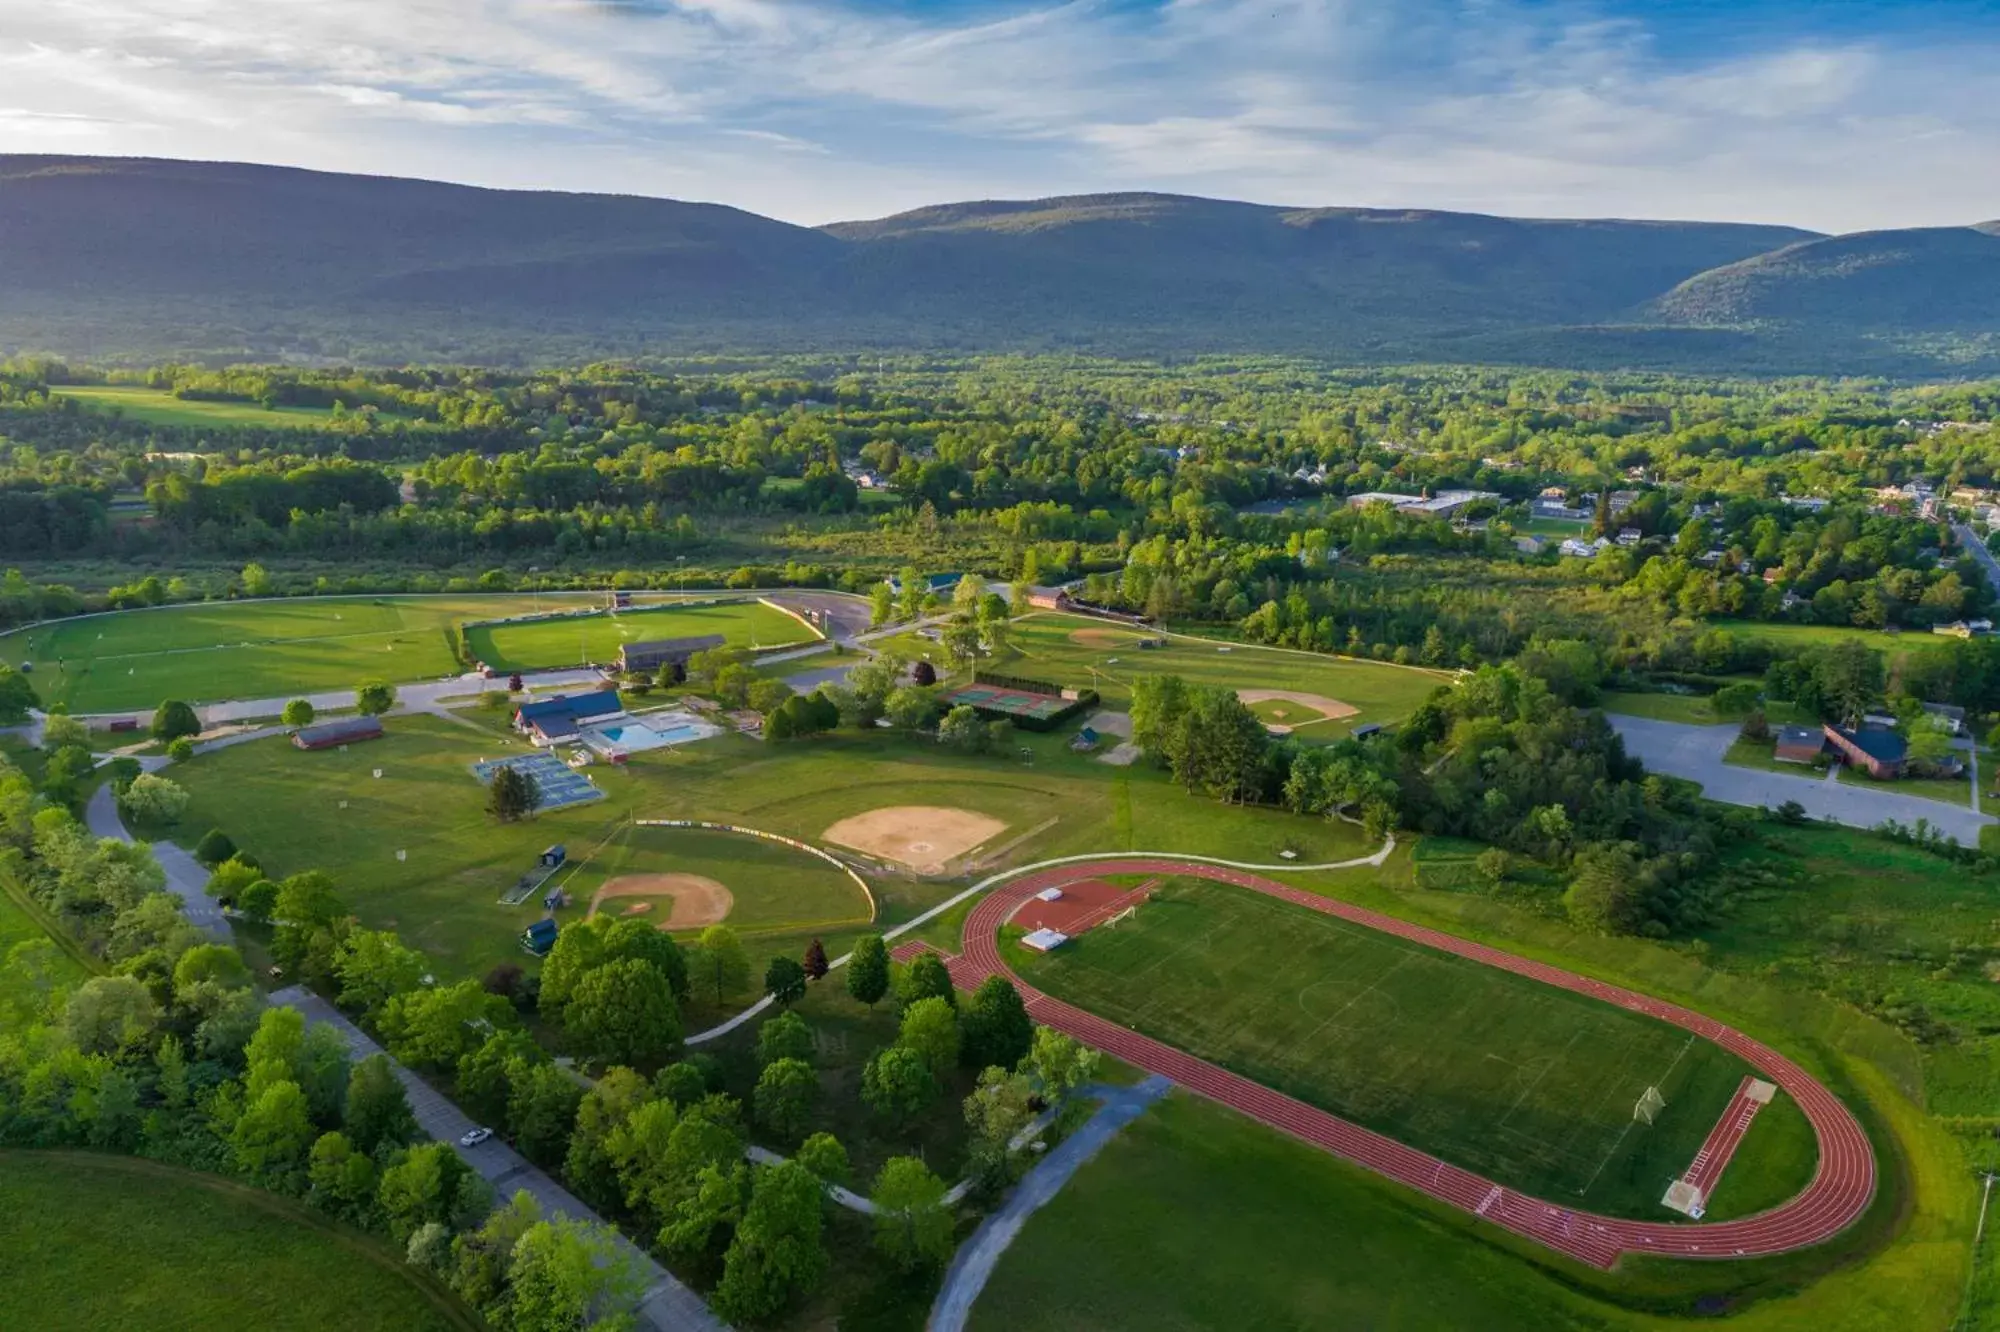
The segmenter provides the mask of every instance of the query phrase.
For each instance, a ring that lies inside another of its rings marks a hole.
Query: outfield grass
[[[1671,1026],[1583,997],[1227,885],[1176,879],[1131,924],[1093,932],[1048,956],[1009,946],[1008,959],[1029,982],[1097,1013],[1536,1196],[1614,1215],[1673,1219],[1659,1204],[1664,1189],[1690,1162],[1748,1068],[1740,1059]],[[1719,1220],[1780,1201],[1805,1185],[1813,1164],[1810,1129],[1795,1106],[1782,1097],[1768,1109],[1770,1151],[1740,1155],[1718,1188],[1709,1215]],[[1659,1086],[1668,1105],[1653,1126],[1634,1124],[1633,1106],[1648,1086]]]
[[[721,634],[730,646],[766,648],[817,641],[821,635],[797,617],[758,601],[750,600],[698,607],[657,607],[521,624],[476,626],[466,630],[467,645],[474,657],[498,670],[509,671],[615,662],[621,646],[629,642]]]
[[[420,1282],[395,1251],[369,1237],[337,1227],[287,1200],[220,1179],[130,1158],[12,1151],[0,1154],[0,1251],[7,1255],[5,1282],[0,1282],[0,1326],[16,1332],[144,1328],[152,1332],[200,1332],[221,1328],[254,1328],[261,1332],[438,1332],[482,1326],[443,1291]]]
[[[693,874],[715,880],[730,890],[733,900],[726,922],[740,931],[783,932],[853,930],[868,925],[873,912],[869,898],[846,873],[816,858],[776,842],[720,831],[627,826],[583,870],[563,883],[576,906],[584,907],[606,880],[621,875],[659,873]],[[624,899],[609,899],[604,908],[615,915]]]
[[[118,413],[128,420],[143,424],[168,426],[327,429],[335,424],[331,409],[299,406],[265,407],[254,402],[181,399],[166,391],[140,385],[69,386],[57,390],[56,397],[72,399],[89,410]]]
[[[74,619],[0,636],[0,661],[34,663],[33,681],[45,704],[63,704],[80,713],[150,710],[167,697],[193,702],[284,696],[348,688],[370,677],[406,681],[456,674],[462,669],[450,650],[446,630],[455,622],[594,598],[594,594],[543,596],[340,597],[205,603]]]
[[[1399,721],[1452,676],[1448,673],[1356,659],[1173,635],[1164,648],[1140,649],[1139,639],[1154,636],[1088,617],[1039,612],[1013,622],[1010,649],[982,666],[1000,673],[1024,675],[1060,685],[1096,688],[1110,708],[1128,706],[1130,681],[1147,674],[1177,674],[1191,682],[1241,689],[1284,689],[1324,696],[1357,707],[1358,715],[1306,729],[1302,737],[1342,739],[1353,726]],[[924,642],[921,647],[942,659],[940,648]]]

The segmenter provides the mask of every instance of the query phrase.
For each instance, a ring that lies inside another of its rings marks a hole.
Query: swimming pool
[[[583,728],[580,738],[592,749],[603,754],[640,752],[695,741],[717,733],[716,728],[684,714],[671,714],[648,719],[630,718]]]

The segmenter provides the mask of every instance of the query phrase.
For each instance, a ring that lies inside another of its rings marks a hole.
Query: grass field
[[[665,873],[692,874],[715,880],[730,890],[733,902],[726,922],[743,932],[859,929],[871,921],[871,905],[862,891],[845,873],[816,858],[780,844],[748,836],[717,831],[626,826],[587,867],[564,884],[579,908],[606,879],[622,875]],[[619,899],[611,899],[605,909],[615,911]]]
[[[774,607],[752,600],[700,607],[658,607],[526,624],[477,626],[466,631],[468,647],[477,659],[504,671],[614,662],[622,645],[629,642],[719,634],[735,647],[768,647],[815,642],[821,635],[800,620]]]
[[[482,1326],[461,1305],[418,1281],[394,1250],[357,1233],[337,1228],[294,1203],[232,1182],[133,1159],[81,1153],[0,1152],[0,1251],[7,1255],[5,1282],[0,1282],[0,1326],[12,1332],[94,1332],[98,1329],[145,1328],[152,1332],[199,1332],[220,1328],[254,1328],[262,1332],[438,1332]]]
[[[45,704],[65,704],[78,713],[150,710],[166,697],[195,702],[288,695],[347,688],[368,677],[405,681],[452,675],[461,670],[446,641],[447,626],[467,619],[527,611],[563,602],[548,596],[322,598],[208,603],[74,619],[0,637],[0,661],[34,663],[33,681]]]
[[[86,971],[14,897],[0,884],[0,963],[17,944],[35,940],[49,940],[54,947],[49,957],[50,965],[48,979],[55,987],[66,987],[79,983],[87,977]],[[26,977],[0,964],[0,1012],[16,1005],[38,1007],[41,999],[27,987]]]
[[[1011,947],[1009,957],[1024,978],[1067,1000],[1536,1196],[1612,1214],[1671,1220],[1658,1203],[1666,1184],[1689,1163],[1747,1069],[1736,1057],[1660,1022],[1229,886],[1176,880],[1133,921],[1113,931],[1098,930],[1046,957]],[[1782,1099],[1766,1110],[1718,1188],[1709,1215],[1716,1219],[1762,1209],[1798,1191],[1810,1176],[1814,1156],[1809,1126],[1795,1106]],[[1652,1127],[1633,1123],[1633,1105],[1648,1086],[1659,1086],[1669,1105]]]
[[[1451,676],[1447,673],[1366,661],[1172,635],[1165,648],[1138,649],[1141,633],[1087,617],[1039,612],[1013,623],[1011,649],[984,665],[997,672],[1023,675],[1067,686],[1090,686],[1098,689],[1108,707],[1123,708],[1129,703],[1129,681],[1146,674],[1177,674],[1191,682],[1241,688],[1283,689],[1325,696],[1357,707],[1358,715],[1306,729],[1301,738],[1343,739],[1353,726],[1398,721]]]
[[[1885,652],[1935,649],[1951,640],[1922,631],[1893,632],[1838,625],[1810,625],[1730,620],[1711,620],[1712,626],[1743,640],[1763,643],[1772,648],[1792,652],[1842,641],[1856,641]]]
[[[126,419],[148,425],[207,427],[235,427],[325,429],[335,424],[331,409],[293,406],[266,408],[254,402],[188,400],[175,397],[169,392],[143,386],[111,385],[63,387],[56,396],[74,400],[89,410],[118,413]]]

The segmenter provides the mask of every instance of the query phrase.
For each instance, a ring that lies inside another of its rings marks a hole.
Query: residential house
[[[1907,753],[1907,743],[1896,731],[1868,726],[1853,730],[1828,724],[1824,729],[1826,740],[1846,764],[1863,769],[1873,780],[1894,780],[1902,775]]]
[[[1965,733],[1966,712],[1964,708],[1953,705],[1927,702],[1921,705],[1925,713],[1942,721],[1952,735],[1961,735]]]
[[[1561,554],[1569,557],[1590,559],[1596,557],[1609,544],[1601,540],[1591,540],[1571,538],[1562,542],[1559,548]]]
[[[1643,539],[1643,533],[1637,527],[1625,527],[1620,529],[1616,536],[1616,544],[1622,547],[1636,547]]]
[[[1539,555],[1546,547],[1548,543],[1544,538],[1532,534],[1516,535],[1513,539],[1513,543],[1517,550],[1529,555]]]

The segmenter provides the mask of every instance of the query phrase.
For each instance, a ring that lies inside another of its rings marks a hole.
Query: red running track
[[[1698,1190],[1704,1200],[1712,1193],[1763,1103],[1750,1095],[1754,1079],[1745,1077],[1681,1179]]]
[[[1251,873],[1195,862],[1150,857],[1088,862],[1029,874],[993,889],[971,912],[963,929],[964,952],[950,963],[955,982],[969,990],[990,974],[1006,975],[1017,986],[1035,1020],[1361,1166],[1586,1263],[1608,1269],[1626,1252],[1697,1258],[1725,1258],[1783,1253],[1827,1240],[1858,1218],[1872,1200],[1877,1174],[1872,1148],[1853,1114],[1815,1079],[1784,1055],[1701,1013],[1464,939],[1286,886]],[[1037,991],[1010,972],[998,951],[998,928],[1033,893],[1077,878],[1115,874],[1184,875],[1230,883],[1432,948],[1601,1000],[1679,1026],[1736,1054],[1795,1099],[1817,1134],[1819,1163],[1805,1190],[1775,1209],[1733,1221],[1693,1224],[1632,1221],[1569,1209],[1521,1193]]]

